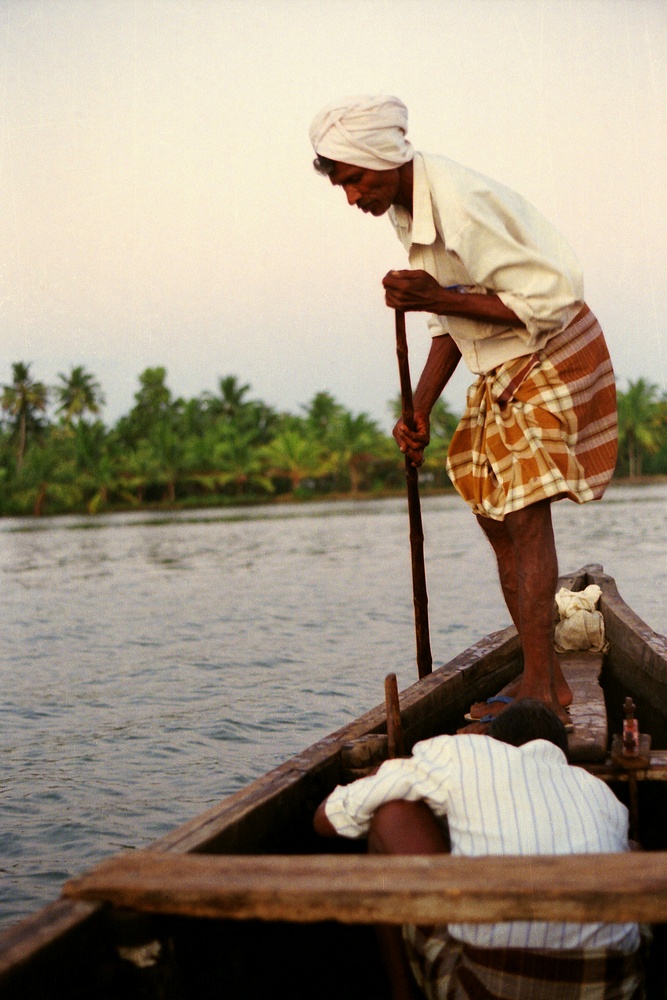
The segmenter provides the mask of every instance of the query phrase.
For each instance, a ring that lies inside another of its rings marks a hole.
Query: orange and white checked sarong
[[[567,497],[579,503],[600,499],[614,472],[617,453],[617,412],[614,374],[603,334],[594,314],[585,305],[571,324],[533,355],[517,358],[482,376],[468,389],[466,410],[453,436],[448,453],[447,470],[456,489],[477,514],[501,521],[506,514],[545,499]]]

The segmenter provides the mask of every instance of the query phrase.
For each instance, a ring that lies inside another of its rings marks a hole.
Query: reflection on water
[[[0,636],[2,776],[0,780],[0,922],[7,922],[56,897],[63,880],[114,850],[145,844],[382,700],[385,673],[395,671],[402,688],[416,680],[414,629],[405,502],[392,500],[218,511],[12,521],[0,520],[0,556],[4,630]],[[602,503],[580,507],[564,502],[553,508],[561,568],[567,572],[596,561],[616,578],[622,595],[656,630],[664,631],[667,563],[667,486],[613,487]],[[490,631],[508,624],[490,551],[474,519],[457,497],[426,498],[423,506],[432,647],[436,663],[444,662]]]

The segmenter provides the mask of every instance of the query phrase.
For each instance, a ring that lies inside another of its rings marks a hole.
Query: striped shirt
[[[366,836],[373,813],[383,803],[394,800],[425,801],[437,817],[447,817],[453,855],[476,856],[499,855],[548,855],[622,852],[628,850],[628,812],[606,785],[580,768],[569,766],[564,753],[548,741],[536,740],[517,748],[483,735],[463,734],[455,736],[440,736],[415,745],[412,758],[386,761],[376,774],[336,788],[326,801],[326,815],[339,835],[354,838]],[[637,924],[514,922],[489,925],[458,924],[449,927],[452,936],[469,944],[487,948],[584,949],[608,948],[630,953],[639,946],[639,934]]]

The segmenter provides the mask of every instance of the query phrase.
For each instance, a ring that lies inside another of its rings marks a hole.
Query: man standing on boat
[[[448,451],[447,469],[454,486],[471,507],[495,552],[504,599],[522,642],[525,670],[510,694],[519,698],[532,697],[549,704],[564,722],[572,695],[555,658],[553,647],[554,598],[558,574],[550,504],[563,496],[580,503],[601,498],[616,463],[616,407],[614,375],[602,331],[584,301],[581,270],[573,253],[559,233],[525,199],[501,185],[443,157],[415,151],[407,139],[407,109],[397,97],[348,97],[321,110],[310,127],[316,169],[344,191],[350,205],[376,217],[387,214],[408,254],[410,270],[390,271],[383,280],[386,304],[393,309],[426,312],[433,341],[414,395],[415,431],[399,420],[393,432],[400,449],[418,467],[429,440],[429,414],[462,357],[478,379],[468,391],[467,406]],[[473,706],[472,717],[488,719],[505,708],[506,695],[493,705]]]

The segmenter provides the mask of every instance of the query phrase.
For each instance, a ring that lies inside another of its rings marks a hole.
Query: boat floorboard
[[[599,680],[602,668],[603,654],[586,651],[577,651],[557,654],[562,670],[573,692],[573,700],[570,709],[570,718],[575,728],[568,737],[570,759],[574,763],[603,761],[606,757],[608,744],[608,728],[604,696]]]

